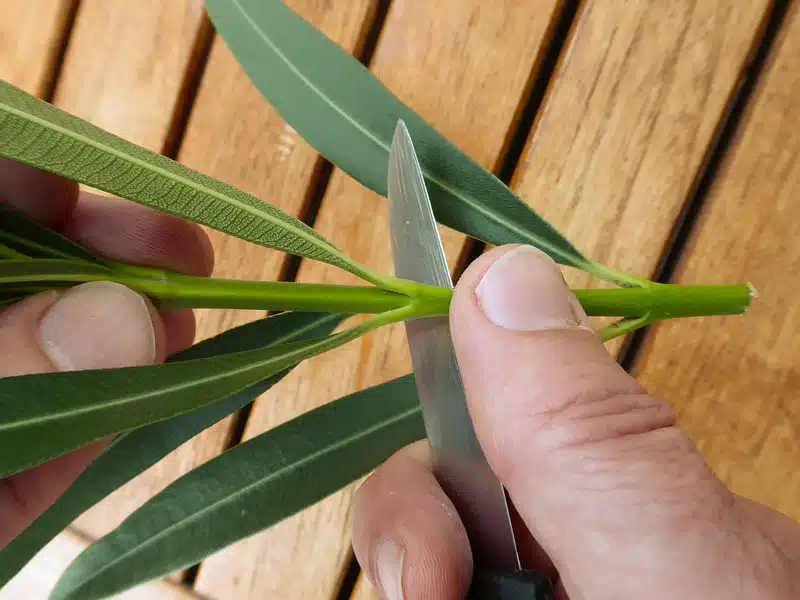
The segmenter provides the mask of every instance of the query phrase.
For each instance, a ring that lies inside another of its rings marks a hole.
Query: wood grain
[[[554,1],[496,3],[490,8],[480,0],[422,3],[409,0],[394,0],[374,58],[373,72],[393,91],[474,158],[490,168],[498,161],[558,3]],[[229,548],[203,563],[197,589],[220,598],[334,598],[345,567],[351,558],[349,516],[353,485],[301,514]],[[403,329],[395,326],[299,365],[287,378],[257,402],[244,435],[248,438],[328,401],[410,371]],[[381,272],[393,272],[385,200],[364,189],[340,171],[335,171],[314,227],[350,256]],[[304,260],[298,278],[305,282],[358,283],[337,269]],[[464,236],[448,230],[444,235],[451,266],[460,251]]]
[[[651,277],[700,168],[761,27],[769,2],[728,0],[662,2],[658,0],[589,0],[580,11],[548,94],[512,183],[518,193],[590,258],[642,277]],[[596,287],[606,285],[577,270],[564,270],[571,287]],[[608,344],[610,352],[618,352],[622,338]]]
[[[180,0],[168,2],[157,0],[141,0],[133,3],[122,0],[81,0],[72,37],[68,46],[62,73],[59,79],[54,100],[55,104],[115,134],[156,151],[161,151],[192,51],[196,36],[204,16],[202,0]]]
[[[181,0],[169,2],[149,0],[132,3],[125,0],[83,0],[80,5],[54,98],[56,105],[120,136],[156,151],[161,151],[179,98],[184,74],[192,57],[192,52],[203,17],[202,0]],[[75,526],[89,537],[99,537],[112,529],[138,505],[151,488],[148,483],[148,474],[123,487],[77,520]],[[158,465],[157,470],[165,469],[168,465]]]
[[[31,562],[0,590],[0,600],[45,600],[61,575],[68,566],[86,547],[88,541],[68,531],[54,538]],[[115,600],[200,600],[189,589],[163,581],[153,581],[111,597]]]
[[[796,232],[800,216],[800,130],[795,111],[800,101],[800,6],[794,4],[738,131],[738,135],[716,180],[676,279],[682,283],[751,282],[759,293],[745,316],[666,323],[657,327],[646,345],[635,372],[650,391],[663,397],[675,407],[681,425],[686,428],[719,476],[738,493],[770,505],[800,520],[800,339],[797,334],[800,323],[800,246]]]
[[[4,0],[0,5],[0,78],[34,95],[41,97],[45,94],[53,77],[54,61],[57,55],[74,0]]]

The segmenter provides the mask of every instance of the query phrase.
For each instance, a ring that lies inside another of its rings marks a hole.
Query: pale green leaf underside
[[[278,0],[206,0],[206,7],[216,28],[259,91],[298,132],[319,152],[359,182],[382,195],[386,195],[386,177],[392,137],[398,119],[403,119],[411,134],[423,170],[437,222],[492,244],[525,243],[536,245],[561,263],[585,269],[589,263],[571,243],[522,201],[502,182],[441,135],[395,96],[359,62]]]
[[[192,471],[154,497],[122,523],[119,528],[87,549],[64,573],[51,596],[52,600],[91,600],[108,597],[138,584],[173,572],[196,563],[217,550],[261,530],[317,502],[371,471],[398,449],[426,436],[412,375],[334,401],[247,441]]]
[[[33,166],[110,193],[190,220],[257,244],[338,266],[370,280],[372,274],[350,259],[308,226],[271,205],[226,184],[201,174],[165,157],[116,136],[34,97],[4,81],[0,81],[0,156]]]
[[[154,366],[14,376],[0,379],[0,478],[24,470],[79,447],[121,432],[173,417],[229,396],[311,356],[330,350],[358,337],[392,316],[387,312],[335,335],[310,341],[295,342],[207,358]]]
[[[284,377],[290,371],[290,367],[237,393],[203,408],[122,434],[114,439],[59,499],[19,535],[0,551],[0,588],[4,585],[53,538],[84,512],[118,488],[156,463],[182,444],[210,426],[247,405]],[[169,359],[171,363],[326,336],[343,320],[344,315],[317,313],[283,313],[240,326],[203,341]]]

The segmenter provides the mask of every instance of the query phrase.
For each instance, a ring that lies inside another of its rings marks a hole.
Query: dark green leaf
[[[118,529],[88,548],[65,572],[51,595],[52,600],[91,600],[108,597],[138,584],[182,569],[238,540],[253,534],[321,500],[371,471],[402,446],[425,437],[425,433],[413,377],[406,376],[334,401],[249,440],[190,472],[158,494],[123,522]]]
[[[8,476],[90,443],[118,433],[167,419],[206,405],[244,389],[310,357],[342,345],[391,319],[392,315],[388,313],[370,319],[334,335],[307,341],[292,342],[222,355],[153,366],[26,375],[0,379],[0,477]]]
[[[52,230],[38,224],[12,208],[0,203],[0,242],[30,257],[80,260],[95,263],[100,262],[90,252]]]
[[[272,206],[231,186],[191,170],[172,160],[116,136],[34,97],[4,81],[0,81],[0,156],[33,166],[105,191],[208,226],[248,241],[338,266],[371,281],[379,281],[380,277],[348,258],[307,225]]]
[[[534,244],[562,263],[585,269],[589,263],[563,236],[524,203],[496,177],[446,139],[391,93],[359,62],[278,0],[206,0],[206,7],[216,28],[259,91],[313,147],[341,169],[370,189],[385,196],[389,150],[398,119],[404,120],[412,136],[424,174],[437,220],[450,227],[493,244],[522,243]]]
[[[138,475],[199,433],[231,414],[243,408],[280,380],[290,371],[290,367],[229,397],[192,412],[121,434],[85,469],[74,483],[56,502],[25,530],[0,551],[0,588],[4,585],[54,537],[87,510],[118,488]],[[170,363],[206,357],[329,335],[343,319],[343,315],[315,313],[282,313],[229,330],[213,338],[207,339],[172,357]]]

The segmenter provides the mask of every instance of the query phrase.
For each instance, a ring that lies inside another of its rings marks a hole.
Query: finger
[[[74,241],[95,253],[110,259],[130,264],[160,268],[197,276],[209,276],[213,269],[213,248],[207,236],[200,226],[192,222],[129,201],[82,192],[65,229],[65,234]]]
[[[472,566],[468,538],[454,507],[437,483],[429,468],[427,444],[420,442],[399,451],[370,476],[358,490],[354,503],[353,546],[362,569],[387,600],[410,600],[423,599],[460,600],[464,598],[469,587]]]
[[[40,224],[61,231],[77,199],[78,187],[76,183],[71,181],[14,161],[0,158],[0,201],[22,212]]]
[[[196,318],[193,310],[181,310],[172,312],[162,312],[161,316],[166,334],[165,354],[169,357],[190,347],[194,342],[196,331]]]
[[[760,526],[762,530],[770,539],[774,541],[783,553],[800,567],[800,525],[785,515],[763,504],[738,495],[736,499],[742,510],[747,516]]]
[[[144,298],[124,286],[108,282],[94,282],[77,286],[65,292],[47,292],[25,299],[0,313],[0,377],[46,372],[148,365],[163,361],[166,347],[166,334],[158,314]],[[0,481],[0,547],[27,526],[63,492],[103,446],[102,442],[50,461],[36,468]]]
[[[466,270],[455,289],[450,314],[453,339],[476,431],[490,464],[507,487],[518,512],[555,565],[570,597],[712,597],[733,597],[742,593],[743,572],[751,591],[768,595],[781,587],[773,578],[770,590],[761,589],[754,564],[785,573],[752,523],[744,522],[731,493],[715,477],[685,434],[675,426],[673,411],[662,401],[652,397],[617,364],[591,329],[586,316],[552,260],[533,247],[500,247],[479,258]]]

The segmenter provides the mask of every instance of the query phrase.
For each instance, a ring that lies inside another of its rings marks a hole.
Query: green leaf
[[[377,315],[338,334],[313,340],[293,342],[212,357],[152,366],[25,375],[0,379],[0,479],[90,443],[118,433],[167,419],[206,405],[244,389],[307,358],[342,345],[381,325],[401,320],[409,314],[408,308]]]
[[[12,208],[0,203],[0,242],[30,257],[80,260],[92,263],[101,262],[87,250],[52,230],[42,226]]]
[[[114,439],[81,474],[67,491],[26,529],[0,551],[0,589],[51,540],[84,512],[118,488],[138,475],[199,433],[249,404],[284,377],[293,367],[289,367],[227,398],[177,417],[124,433]],[[203,341],[170,358],[170,363],[201,358],[329,335],[346,316],[318,313],[283,313],[240,326]]]
[[[249,77],[262,94],[300,135],[329,160],[362,184],[385,196],[388,159],[392,138],[398,119],[404,120],[412,136],[426,180],[436,218],[441,223],[492,244],[525,243],[536,245],[560,263],[586,269],[591,263],[556,230],[523,202],[502,182],[441,135],[395,96],[357,60],[278,0],[206,0],[206,7],[215,26]]]
[[[74,260],[50,259],[27,259],[17,260],[12,259],[0,261],[0,285],[5,286],[22,284],[78,282],[90,279],[103,279],[113,276],[113,272],[108,268],[96,263],[81,262]]]
[[[30,165],[110,193],[193,221],[257,244],[335,265],[377,284],[384,279],[346,256],[311,228],[277,208],[231,186],[196,172],[174,161],[116,136],[34,97],[4,81],[0,81],[0,156]]]
[[[66,570],[51,595],[52,600],[91,600],[108,597],[138,584],[173,572],[196,563],[219,549],[270,526],[321,500],[371,471],[402,446],[426,437],[413,378],[409,375],[337,400],[307,413],[239,445],[182,477],[136,511],[114,531],[88,548]]]

